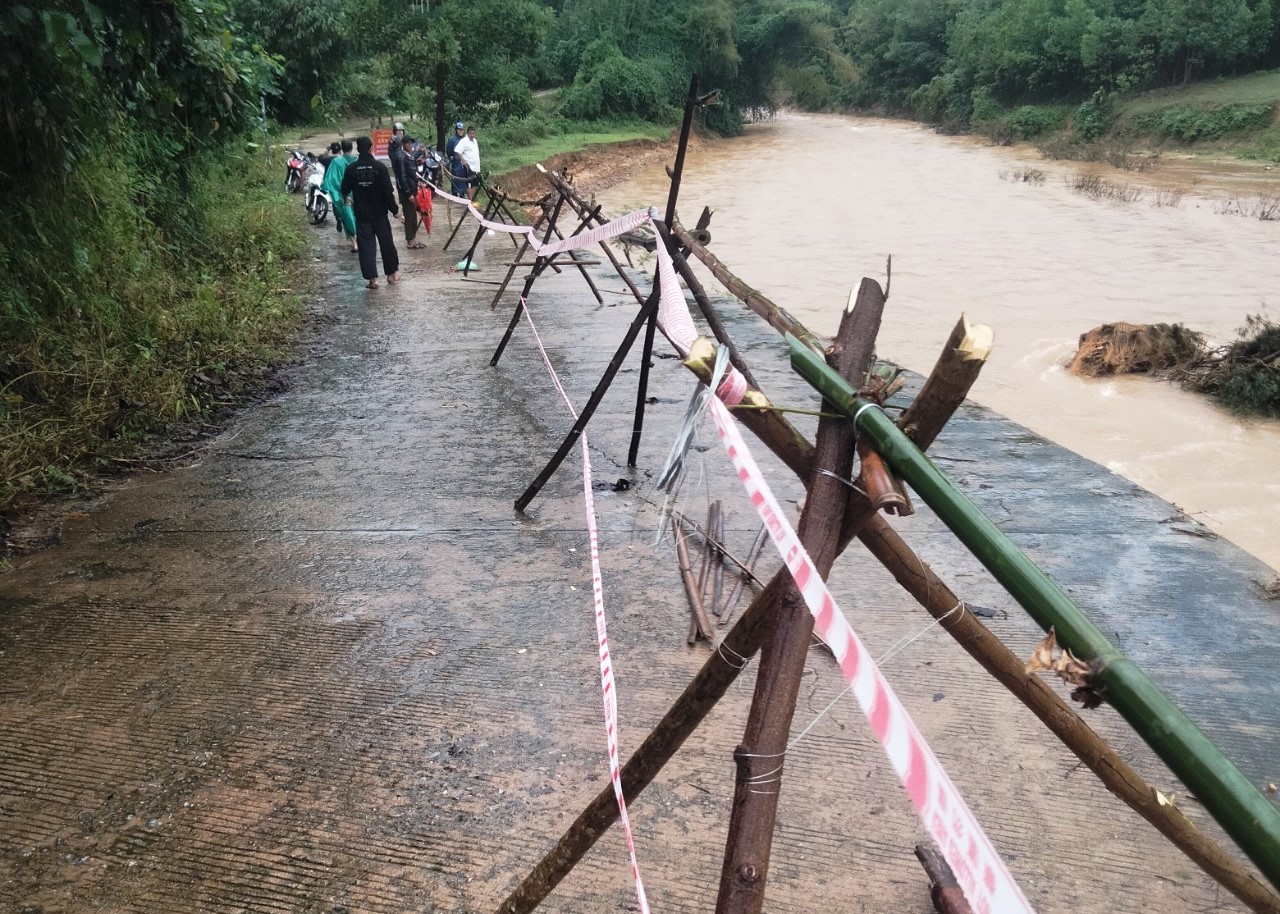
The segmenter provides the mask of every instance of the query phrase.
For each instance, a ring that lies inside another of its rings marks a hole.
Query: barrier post
[[[684,112],[675,162],[673,167],[664,223],[669,230],[675,219],[677,202],[694,111],[698,105],[698,77],[695,72],[691,77],[688,93],[685,100]],[[642,350],[633,429],[627,460],[628,467],[635,467],[641,440],[647,396],[648,377],[656,328],[657,312],[655,308],[651,314],[645,333],[644,345]]]

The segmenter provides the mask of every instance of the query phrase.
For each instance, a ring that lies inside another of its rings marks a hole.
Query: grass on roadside
[[[515,126],[507,125],[490,129],[481,140],[484,167],[494,175],[501,175],[538,162],[542,162],[554,155],[579,151],[591,145],[616,143],[633,140],[664,140],[672,133],[672,125],[641,122],[592,125],[569,123],[564,131],[537,135],[521,129],[518,121]]]
[[[296,326],[306,238],[295,198],[282,193],[278,171],[255,157],[231,155],[223,160],[194,166],[189,188],[170,198],[166,187],[146,187],[122,159],[87,158],[69,195],[50,194],[17,216],[45,241],[23,244],[21,232],[0,243],[0,336],[7,341],[0,355],[0,509],[20,494],[76,491],[97,473],[108,472],[155,447],[158,438],[234,399],[268,364],[281,358],[290,331]],[[158,206],[172,215],[157,220],[146,208]],[[59,225],[75,225],[74,233],[58,233]]]
[[[1179,106],[1204,108],[1231,105],[1265,105],[1280,102],[1280,69],[1231,78],[1216,79],[1142,93],[1121,103],[1119,113],[1121,117],[1149,112],[1168,107]]]

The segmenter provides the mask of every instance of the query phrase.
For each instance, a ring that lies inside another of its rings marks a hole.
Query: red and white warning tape
[[[957,790],[836,603],[765,481],[727,407],[717,399],[707,398],[714,421],[736,471],[815,620],[815,631],[833,652],[844,677],[900,779],[925,826],[953,870],[967,900],[978,914],[1030,914],[1033,910]]]
[[[609,758],[610,774],[628,850],[641,914],[650,914],[636,855],[633,834],[621,781],[618,730],[618,718],[615,680],[608,640],[599,555],[598,536],[588,438],[584,430],[579,442],[582,455],[582,477],[586,519],[589,536],[589,548],[602,694]],[[528,307],[527,300],[522,298],[523,312],[553,383],[576,422],[578,414],[554,370]]]
[[[435,188],[434,194],[452,202],[463,204],[469,213],[482,226],[493,231],[516,235],[526,235],[531,249],[535,255],[544,257],[570,250],[580,249],[634,230],[656,217],[656,209],[647,208],[631,212],[589,231],[569,236],[543,245],[534,235],[535,229],[531,226],[516,225],[485,219],[473,201]]]
[[[708,405],[735,469],[815,620],[815,631],[831,649],[849,686],[934,841],[938,844],[971,905],[978,914],[1032,914],[1032,908],[918,729],[840,610],[768,486],[726,405],[740,402],[748,386],[740,374],[731,368]],[[632,867],[641,914],[649,913],[620,775],[616,689],[606,627],[588,440],[584,431],[580,441],[601,682],[611,777]],[[682,355],[687,355],[698,335],[665,245],[658,245],[659,326]],[[638,210],[587,233],[544,246],[538,244],[527,227],[514,227],[482,219],[470,201],[437,191],[442,197],[463,203],[482,224],[500,231],[529,234],[530,245],[543,256],[615,237],[655,217],[653,210]],[[522,309],[552,380],[576,421],[577,413],[560,382],[539,335],[526,301]]]

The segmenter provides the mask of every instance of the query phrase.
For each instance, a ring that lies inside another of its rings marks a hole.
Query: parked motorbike
[[[306,173],[306,207],[312,225],[320,225],[327,219],[331,206],[331,201],[329,195],[323,186],[324,170],[317,158],[311,157]]]
[[[306,158],[301,151],[294,149],[291,153],[286,165],[286,173],[284,188],[288,193],[294,193],[301,189],[304,182],[304,173],[307,163]]]
[[[440,180],[443,164],[443,160],[437,151],[433,149],[426,149],[415,159],[415,167],[420,178],[435,188],[440,188]]]

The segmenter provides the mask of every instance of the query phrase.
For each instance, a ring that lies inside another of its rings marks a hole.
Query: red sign
[[[373,145],[372,154],[376,157],[387,158],[389,145],[393,132],[391,129],[380,129],[373,129],[371,133],[371,138]]]

